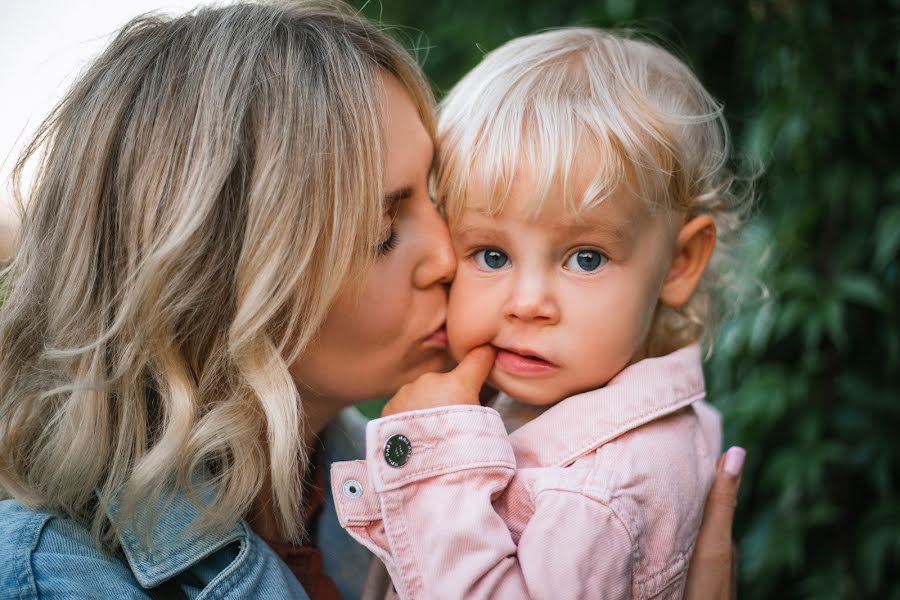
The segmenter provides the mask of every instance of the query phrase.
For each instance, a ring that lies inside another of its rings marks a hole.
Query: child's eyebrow
[[[605,223],[598,223],[577,223],[555,224],[548,225],[548,228],[552,230],[556,236],[562,239],[568,239],[575,238],[587,235],[597,235],[611,239],[614,243],[625,244],[633,237],[631,229],[627,224]]]
[[[468,225],[458,228],[452,228],[451,232],[454,237],[466,241],[474,238],[477,239],[505,240],[507,237],[504,231],[500,229],[481,225]]]

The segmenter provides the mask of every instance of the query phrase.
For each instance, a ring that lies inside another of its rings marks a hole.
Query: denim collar
[[[201,507],[181,490],[160,506],[160,515],[151,531],[150,545],[141,541],[131,528],[121,527],[119,534],[119,540],[130,567],[139,583],[145,588],[154,587],[184,571],[227,545],[238,542],[244,546],[252,532],[243,520],[224,531],[213,532],[201,530],[190,525],[201,515]],[[372,556],[370,552],[356,542],[339,526],[330,491],[330,469],[326,469],[326,505],[318,520],[318,545],[323,554],[324,569],[334,579],[344,597],[358,597],[365,574]],[[338,415],[320,436],[326,465],[338,461],[362,458],[364,454],[366,419],[353,407]],[[107,506],[107,513],[112,521],[118,512],[119,502],[115,500]],[[207,492],[199,498],[200,502],[211,503],[214,491],[207,487]]]
[[[152,588],[186,570],[203,559],[229,544],[236,542],[245,543],[250,531],[243,521],[224,531],[204,531],[192,525],[201,514],[201,507],[183,491],[177,491],[171,498],[160,502],[159,509],[160,514],[154,525],[146,542],[141,540],[130,527],[120,527],[119,540],[129,566],[138,582],[145,588]],[[119,507],[119,502],[116,498],[106,509],[111,520],[115,520]],[[198,499],[202,502],[212,501],[212,491]],[[138,511],[146,511],[148,507],[142,506]]]

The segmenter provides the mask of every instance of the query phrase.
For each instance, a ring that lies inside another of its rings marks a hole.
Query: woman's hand
[[[732,537],[732,526],[746,450],[732,446],[718,461],[715,480],[708,495],[702,522],[689,568],[684,598],[688,600],[730,600],[736,597],[736,560]]]
[[[491,346],[480,346],[470,351],[462,360],[456,368],[447,373],[426,373],[414,381],[402,387],[383,408],[382,417],[402,412],[433,407],[453,405],[479,405],[479,393],[494,363],[496,352]]]

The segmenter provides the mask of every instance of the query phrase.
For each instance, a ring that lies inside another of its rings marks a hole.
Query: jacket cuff
[[[369,483],[365,461],[361,460],[332,463],[331,469],[331,491],[340,524],[344,527],[369,523],[381,518],[379,498]]]
[[[377,492],[384,492],[427,478],[472,468],[495,467],[515,468],[515,457],[504,426],[498,413],[490,407],[465,405],[433,408],[411,411],[373,420],[366,425],[366,454],[370,486]],[[400,447],[399,457],[386,458],[386,448],[392,444],[396,450],[398,443]]]

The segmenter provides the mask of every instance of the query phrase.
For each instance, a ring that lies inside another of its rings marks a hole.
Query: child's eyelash
[[[397,241],[397,236],[395,228],[392,226],[390,230],[389,236],[382,242],[378,246],[376,251],[378,256],[382,256],[386,254],[396,247]]]

